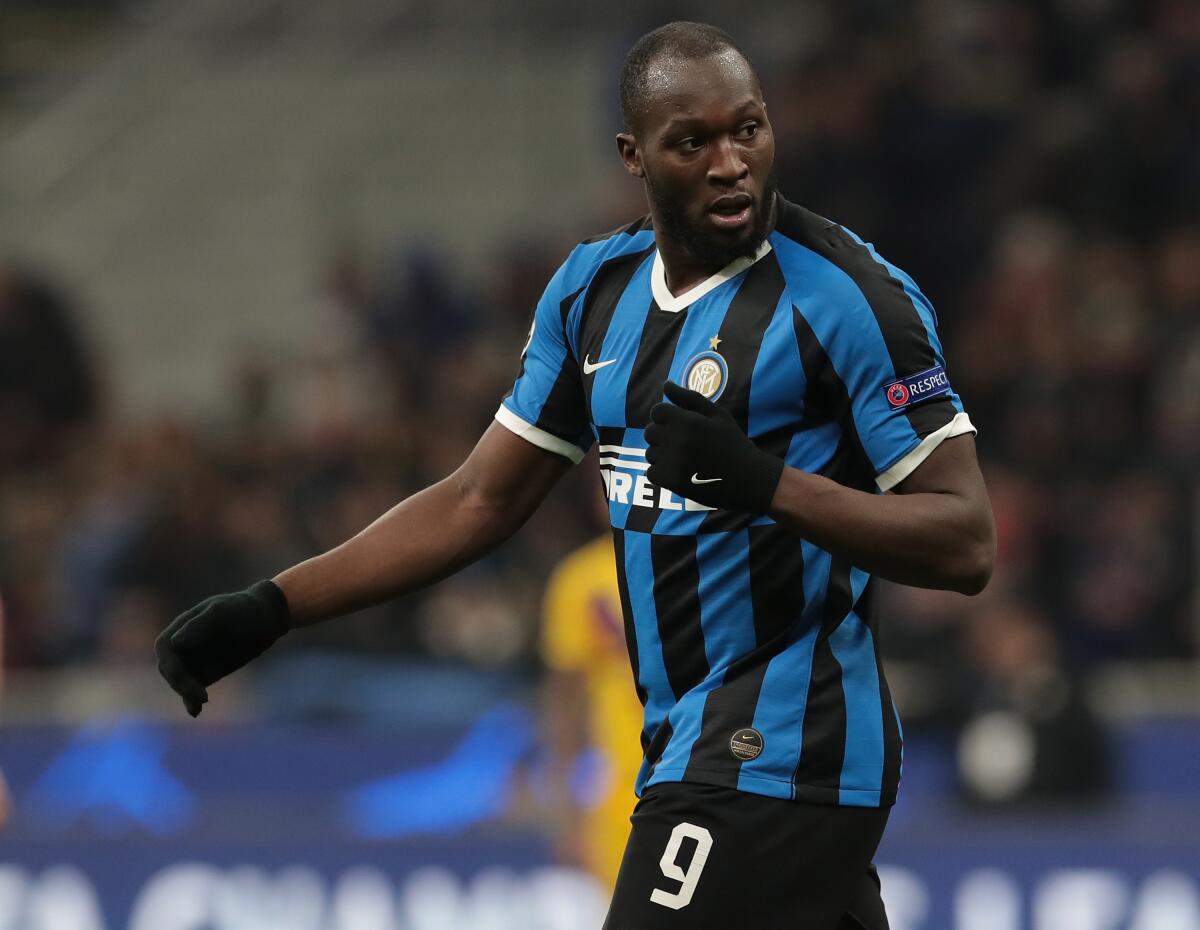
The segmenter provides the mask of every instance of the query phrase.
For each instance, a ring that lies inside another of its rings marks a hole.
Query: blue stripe
[[[852,415],[865,450],[878,474],[883,472],[921,440],[906,417],[891,409],[884,398],[883,388],[891,380],[898,378],[880,328],[861,291],[849,275],[824,257],[786,237],[773,235],[772,239],[796,306],[804,316],[846,388],[851,402]]]
[[[853,610],[833,632],[829,639],[833,654],[842,669],[842,682],[846,711],[846,739],[844,759],[840,779],[840,803],[862,805],[865,796],[869,806],[878,806],[884,766],[884,737],[879,685],[873,638],[868,626]]]
[[[935,309],[911,276],[879,255],[872,244],[865,241],[851,230],[841,227],[849,236],[865,248],[874,260],[886,269],[890,276],[899,281],[923,324],[927,337],[937,359],[944,365],[944,355],[937,329],[937,317]],[[959,412],[965,410],[957,393],[952,389],[947,396]],[[912,373],[897,373],[900,378]]]
[[[657,728],[665,721],[674,701],[664,662],[661,639],[658,632],[657,612],[653,592],[653,572],[649,533],[626,532],[624,539],[626,580],[636,631],[639,672],[638,680],[647,695],[644,719],[646,735],[652,737]],[[644,763],[638,779],[638,792],[644,783],[647,770]]]
[[[603,342],[603,347],[596,361],[616,358],[616,362],[600,369],[590,376],[594,379],[591,388],[591,422],[611,428],[626,424],[626,403],[628,386],[642,333],[653,305],[650,287],[650,277],[653,261],[652,252],[642,262],[619,298]],[[609,492],[610,523],[615,528],[624,529],[632,505],[634,481],[645,471],[618,468],[606,476],[606,491],[617,473],[624,476],[615,480],[630,483],[624,494],[624,502]],[[646,448],[641,429],[628,429],[620,445],[639,449]],[[626,458],[635,463],[641,461],[635,456]]]
[[[926,329],[928,337],[936,355],[942,357],[942,348],[936,332],[936,313],[931,303],[908,274],[879,255],[872,244],[865,241],[851,230],[841,227],[852,239],[865,248],[873,259],[887,270],[888,274],[900,283]]]
[[[772,319],[765,330],[755,362],[750,385],[747,428],[750,436],[762,436],[783,427],[802,422],[807,382],[796,341],[790,306],[790,298],[785,288]],[[781,312],[779,304],[789,305]]]
[[[748,529],[725,533],[701,534],[696,537],[699,578],[699,595],[705,652],[710,668],[723,668],[755,648],[756,640],[752,603],[750,599],[749,540]]]
[[[734,297],[746,279],[746,271],[737,276],[682,310],[687,316],[678,338],[667,379],[677,384],[682,384],[688,362],[698,354],[711,348],[710,340],[719,333]],[[675,535],[697,534],[708,510],[684,510],[676,511],[664,510],[658,514],[653,532]]]
[[[609,427],[626,425],[625,411],[627,391],[640,340],[652,306],[650,279],[653,257],[652,252],[642,262],[619,298],[605,336],[599,358],[593,361],[616,359],[615,363],[606,366],[594,372],[591,392],[591,414],[593,422]]]
[[[749,536],[746,530],[697,536],[698,593],[705,652],[711,673],[671,710],[672,738],[656,767],[656,773],[647,784],[680,780],[689,763],[692,750],[700,735],[705,704],[709,693],[722,685],[729,663],[753,649],[756,644],[752,604],[747,595],[750,589],[748,556]],[[658,775],[659,770],[674,773]]]
[[[885,749],[877,661],[873,636],[867,624],[853,609],[830,636],[831,649],[842,670],[842,685],[846,711],[846,741],[840,783],[842,804],[862,805],[865,797],[869,804],[878,805],[883,775]],[[850,576],[852,603],[857,604],[870,580],[870,574],[860,569],[852,568]]]
[[[561,290],[563,297],[589,283],[599,268],[606,261],[650,248],[653,244],[654,235],[652,230],[644,230],[632,236],[619,235],[594,243],[586,243],[576,247],[564,267],[564,285]],[[573,353],[578,357],[578,330],[583,302],[582,296],[573,306],[567,318],[567,337]]]
[[[754,791],[747,781],[767,779],[787,785],[785,797],[794,797],[794,788],[791,784],[801,753],[803,738],[803,724],[812,669],[813,657],[832,560],[830,555],[807,542],[801,541],[804,558],[804,588],[806,604],[802,615],[796,619],[792,640],[785,650],[770,660],[766,669],[752,725],[763,735],[764,750],[757,759],[743,763],[739,780],[739,789]]]
[[[689,763],[692,750],[700,734],[705,704],[710,693],[721,685],[725,669],[719,669],[710,674],[697,686],[685,694],[671,710],[669,717],[672,728],[672,737],[655,767],[653,775],[646,781],[643,775],[649,772],[639,773],[637,793],[644,787],[662,782],[680,782]]]
[[[523,372],[503,404],[527,422],[535,424],[541,416],[569,350],[574,351],[582,297],[576,300],[569,313],[565,332],[560,305],[566,296],[586,285],[604,261],[647,248],[653,241],[652,230],[631,236],[619,235],[596,243],[582,244],[574,249],[549,282],[535,310],[535,329],[527,349]]]
[[[624,529],[633,505],[634,493],[637,477],[646,474],[643,470],[618,466],[607,472],[605,480],[605,489],[608,494],[608,505],[611,525],[618,529]],[[625,429],[621,443],[622,447],[642,449],[646,448],[642,429]],[[615,455],[619,459],[637,464],[644,460],[637,456]],[[613,487],[613,481],[624,487],[620,489]]]

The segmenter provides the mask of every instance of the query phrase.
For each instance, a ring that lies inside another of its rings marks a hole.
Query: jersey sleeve
[[[932,306],[908,275],[880,259],[868,245],[870,258],[856,274],[853,296],[819,337],[849,402],[849,412],[863,449],[874,468],[879,489],[887,492],[910,475],[947,438],[976,431],[951,384],[936,327],[936,319]]]
[[[577,464],[594,441],[585,407],[580,368],[570,348],[566,331],[568,313],[580,292],[566,293],[566,264],[551,280],[537,306],[527,341],[521,356],[521,366],[514,384],[495,415],[496,421],[533,444],[563,456]]]

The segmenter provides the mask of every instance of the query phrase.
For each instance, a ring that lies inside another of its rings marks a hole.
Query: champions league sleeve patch
[[[889,406],[896,409],[905,408],[932,398],[949,393],[951,388],[944,366],[938,365],[889,384],[883,389]]]

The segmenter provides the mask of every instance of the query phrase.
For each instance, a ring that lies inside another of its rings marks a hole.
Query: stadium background
[[[216,688],[201,721],[188,720],[151,665],[153,637],[174,614],[210,593],[240,587],[343,540],[404,495],[451,471],[472,446],[511,380],[534,300],[571,243],[645,211],[613,152],[616,71],[624,51],[644,29],[683,16],[727,27],[759,64],[778,139],[780,185],[789,197],[850,226],[917,278],[938,309],[952,376],[972,416],[1001,534],[996,578],[981,598],[892,589],[882,639],[908,739],[904,787],[879,859],[895,930],[1200,930],[1200,213],[1200,7],[1186,0],[843,0],[754,4],[615,2],[603,4],[274,0],[10,0],[0,10],[0,592],[5,610],[1,759],[15,808],[0,835],[0,930],[416,930],[598,927],[605,897],[556,850],[543,802],[547,767],[536,643],[540,589],[556,558],[593,535],[594,465],[573,473],[526,529],[495,556],[427,593],[292,636],[251,669]],[[578,769],[581,798],[603,768],[585,756]]]

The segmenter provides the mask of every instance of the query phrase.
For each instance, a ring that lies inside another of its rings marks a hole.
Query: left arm
[[[894,489],[899,493],[877,494],[850,488],[824,477],[785,466],[783,461],[757,448],[728,412],[697,393],[668,382],[664,389],[669,402],[656,405],[651,412],[652,423],[646,430],[649,481],[709,506],[754,514],[767,514],[814,544],[874,574],[903,584],[978,594],[990,578],[995,554],[995,529],[990,505],[976,458],[973,438],[967,434],[945,439]]]
[[[848,488],[825,477],[784,467],[768,515],[814,544],[871,573],[907,585],[977,594],[986,586],[992,572],[996,546],[994,519],[977,460],[973,436],[964,435],[944,440],[912,474],[897,486],[895,494],[875,494]]]

